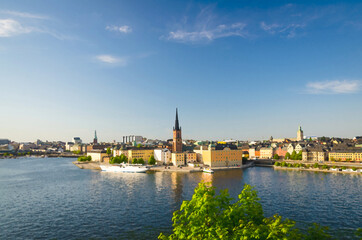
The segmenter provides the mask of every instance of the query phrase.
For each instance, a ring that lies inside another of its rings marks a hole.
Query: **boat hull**
[[[125,166],[119,165],[113,166],[115,165],[110,166],[100,165],[100,169],[101,167],[102,171],[109,172],[117,172],[134,173],[145,173],[148,169],[148,168],[141,166]]]

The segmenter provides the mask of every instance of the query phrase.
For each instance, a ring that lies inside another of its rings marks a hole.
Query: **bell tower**
[[[181,127],[179,125],[178,114],[178,110],[176,107],[176,112],[175,125],[173,129],[173,142],[172,151],[175,152],[182,152],[182,144]]]

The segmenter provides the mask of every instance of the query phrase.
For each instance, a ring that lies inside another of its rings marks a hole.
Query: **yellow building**
[[[192,162],[196,162],[197,160],[197,156],[196,152],[185,152],[185,158],[187,163]]]
[[[339,151],[329,152],[329,161],[354,161],[361,162],[362,160],[362,152],[360,151],[351,151],[345,150],[347,151]]]
[[[147,149],[135,148],[133,149],[129,149],[128,152],[128,159],[131,160],[135,158],[138,159],[142,158],[146,163],[148,161],[150,157],[154,155],[154,150],[152,149]]]
[[[225,146],[221,145],[216,146],[210,145],[209,146],[208,150],[203,150],[201,154],[202,154],[203,163],[211,167],[222,167],[241,166],[242,164],[242,157],[243,151],[240,149],[234,148],[236,149],[231,149],[230,146],[226,145]]]
[[[260,159],[272,159],[273,157],[273,148],[269,147],[270,148],[261,148],[260,151]]]
[[[185,153],[172,153],[172,162],[174,166],[184,166],[185,164]]]

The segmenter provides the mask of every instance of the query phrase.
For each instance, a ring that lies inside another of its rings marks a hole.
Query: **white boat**
[[[204,167],[203,172],[208,173],[213,173],[215,172],[211,169],[209,168],[205,168]]]
[[[120,172],[137,173],[145,173],[148,169],[147,167],[140,165],[121,164],[117,165],[100,165],[100,169],[101,167],[102,171],[111,172]]]

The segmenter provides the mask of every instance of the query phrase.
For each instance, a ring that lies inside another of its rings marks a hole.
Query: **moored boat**
[[[148,169],[147,167],[140,165],[133,164],[135,165],[127,164],[118,164],[116,165],[108,165],[110,166],[104,165],[100,165],[100,169],[101,167],[102,171],[111,172],[120,172],[137,173],[145,173]]]
[[[213,173],[215,172],[211,169],[209,168],[205,168],[204,167],[203,172],[208,173]]]

